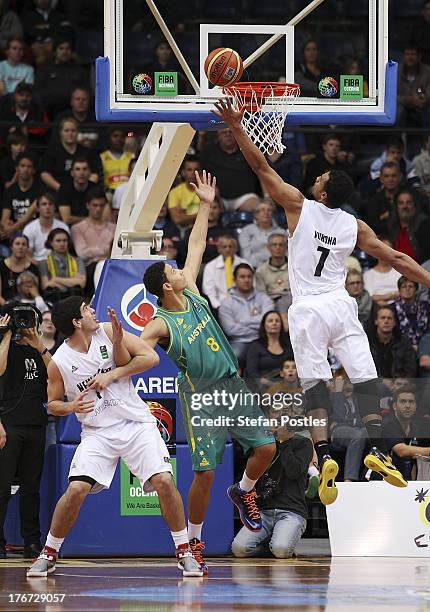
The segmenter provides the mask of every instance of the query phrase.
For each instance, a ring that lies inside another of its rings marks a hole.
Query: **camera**
[[[14,307],[12,313],[10,322],[10,326],[13,331],[16,331],[22,329],[27,329],[36,327],[37,324],[36,319],[36,313],[34,309],[30,306],[23,305]]]

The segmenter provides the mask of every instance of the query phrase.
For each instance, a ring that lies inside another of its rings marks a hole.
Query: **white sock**
[[[248,477],[245,470],[242,478],[239,484],[240,489],[245,492],[250,492],[254,487],[257,481],[258,480],[253,480]]]
[[[188,535],[189,541],[190,541],[195,538],[201,540],[201,535],[203,523],[198,524],[194,524],[189,521],[188,522]]]
[[[308,469],[308,475],[311,476],[315,476],[319,477],[319,471],[315,465],[313,463]]]
[[[189,543],[187,530],[185,527],[183,530],[176,532],[171,532],[172,537],[174,541],[175,546],[177,549],[179,545],[188,544]]]
[[[49,531],[46,541],[45,546],[54,549],[58,552],[60,549],[65,538],[57,538],[52,535]]]

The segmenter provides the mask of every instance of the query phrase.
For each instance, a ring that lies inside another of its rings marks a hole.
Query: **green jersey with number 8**
[[[216,381],[233,376],[237,373],[237,359],[228,341],[219,325],[211,313],[209,305],[206,299],[186,288],[183,293],[187,301],[187,309],[183,311],[172,311],[159,307],[155,316],[164,320],[169,331],[170,339],[167,351],[168,355],[179,369],[178,382],[182,389],[187,388],[192,391],[212,386]]]

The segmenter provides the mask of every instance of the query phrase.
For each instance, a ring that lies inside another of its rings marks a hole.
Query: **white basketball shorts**
[[[289,329],[298,375],[302,381],[315,379],[328,380],[332,378],[332,373],[327,357],[329,347],[332,349],[346,371],[352,383],[365,381],[377,378],[377,374],[367,337],[358,318],[358,307],[355,299],[350,297],[344,289],[339,291],[295,298],[288,311]]]
[[[126,420],[106,428],[98,428],[82,427],[81,442],[76,450],[70,466],[69,477],[82,476],[87,476],[95,480],[97,484],[93,486],[91,493],[97,493],[103,489],[109,488],[113,478],[118,460],[122,458],[130,470],[139,480],[144,491],[148,493],[154,490],[149,480],[155,474],[165,472],[172,472],[169,453],[155,423],[147,423]]]

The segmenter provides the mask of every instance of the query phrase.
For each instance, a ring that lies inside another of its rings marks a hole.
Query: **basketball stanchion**
[[[239,82],[223,88],[223,92],[233,100],[233,106],[237,109],[245,108],[242,123],[244,130],[251,139],[260,149],[264,154],[282,153],[286,147],[282,142],[282,138],[286,117],[294,102],[300,93],[300,86],[296,84],[273,82]]]

